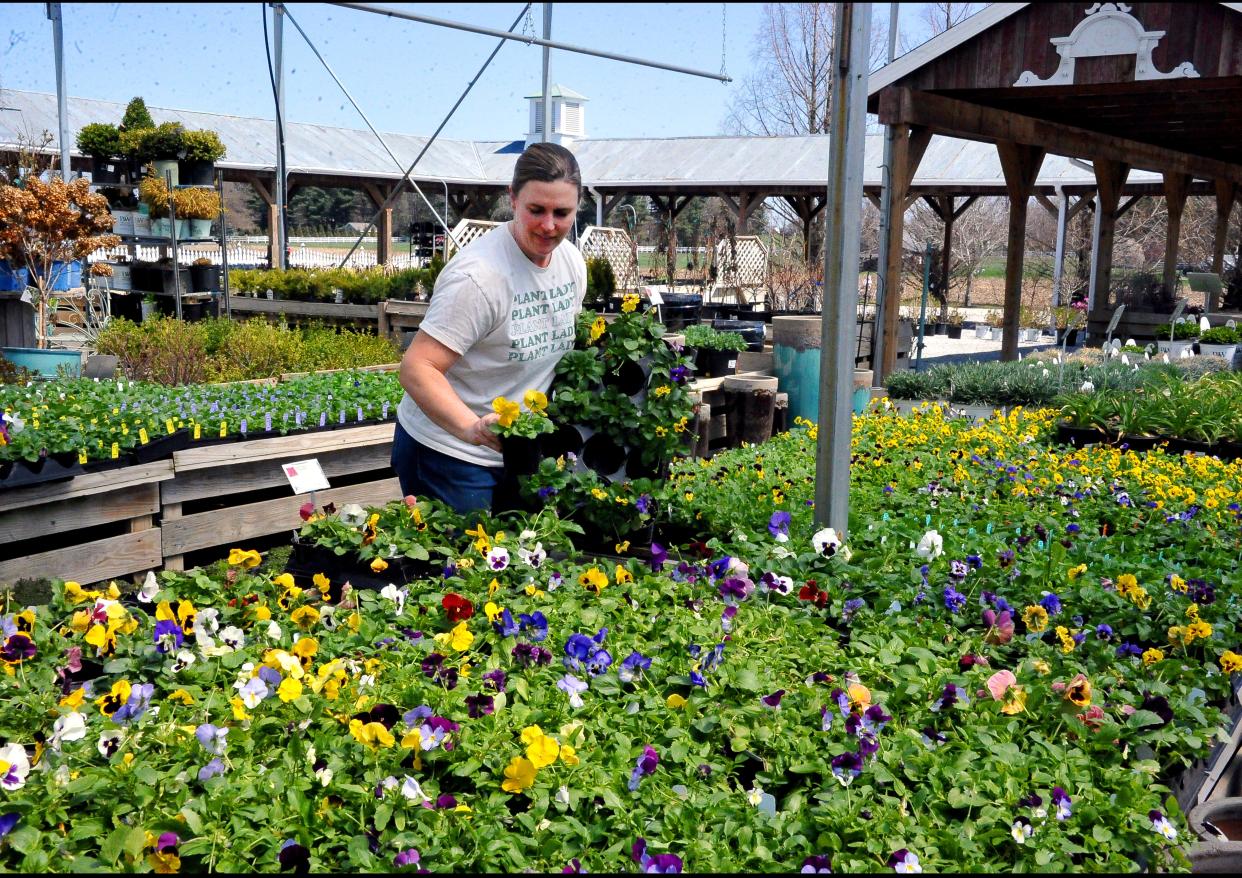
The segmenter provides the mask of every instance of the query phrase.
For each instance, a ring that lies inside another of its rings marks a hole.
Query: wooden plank
[[[277,462],[270,460],[241,462],[221,474],[214,469],[201,469],[178,473],[176,478],[161,485],[161,497],[164,504],[188,502],[199,499],[286,485],[287,479]],[[392,430],[389,430],[389,442],[361,447],[354,447],[323,453],[317,456],[328,479],[353,473],[387,469],[390,465]]]
[[[167,459],[151,463],[80,475],[66,481],[35,485],[0,492],[0,513],[13,509],[26,509],[32,506],[115,491],[141,484],[157,482],[173,478],[173,461]]]
[[[294,315],[378,320],[378,305],[339,304],[326,302],[311,302],[288,300],[271,300],[264,298],[253,298],[229,295],[228,304],[232,311],[271,314],[290,314]]]
[[[23,578],[43,577],[72,580],[85,584],[102,581],[160,567],[161,561],[161,528],[150,529],[73,546],[62,546],[50,551],[0,563],[0,583],[12,583]]]
[[[1203,179],[1226,179],[1242,183],[1242,167],[1226,162],[1160,147],[1148,143],[972,103],[936,94],[892,86],[879,93],[879,115],[881,124],[926,126],[941,134],[993,142],[1004,140],[1038,146],[1055,154],[1113,160],[1148,170],[1184,173]]]
[[[30,539],[53,533],[59,535],[82,528],[154,514],[159,508],[159,482],[150,482],[131,486],[112,492],[102,502],[80,497],[29,507],[20,507],[0,514],[0,544]]]
[[[338,430],[296,434],[282,437],[229,443],[175,452],[173,456],[174,469],[176,473],[212,467],[228,466],[260,460],[283,458],[294,459],[345,448],[379,444],[392,441],[395,421],[388,423]]]
[[[430,303],[417,301],[392,299],[386,300],[385,309],[389,318],[396,317],[422,317],[426,315]]]
[[[194,550],[240,543],[258,537],[296,529],[302,523],[297,511],[307,500],[299,495],[242,505],[226,509],[189,515],[170,521],[166,520],[161,530],[163,537],[163,552],[165,556],[177,556]],[[395,477],[316,493],[316,499],[321,504],[330,502],[340,506],[350,503],[381,505],[402,496],[399,480]]]

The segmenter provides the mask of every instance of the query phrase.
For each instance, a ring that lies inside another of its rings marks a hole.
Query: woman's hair
[[[511,186],[511,192],[515,197],[527,182],[555,182],[564,181],[574,184],[580,192],[582,185],[581,173],[577,161],[571,152],[560,145],[544,142],[530,144],[516,161]]]

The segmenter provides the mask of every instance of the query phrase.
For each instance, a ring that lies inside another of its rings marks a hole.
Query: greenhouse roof
[[[726,190],[762,191],[771,195],[820,193],[829,174],[826,136],[718,137],[583,139],[567,144],[579,160],[585,185],[602,190],[666,192],[707,195]],[[428,141],[428,137],[395,133],[383,134],[402,166],[401,171],[370,131],[290,121],[287,125],[286,154],[290,174],[325,183],[323,178],[338,177],[344,183],[396,181]],[[914,193],[1005,194],[1005,181],[994,145],[938,135],[932,139],[914,180]],[[483,189],[507,186],[522,141],[468,141],[438,138],[413,172],[413,179]],[[232,178],[273,174],[276,136],[274,120],[150,107],[157,122],[177,121],[189,128],[215,130],[227,148],[227,157],[218,164]],[[13,148],[19,136],[57,130],[56,95],[7,89],[0,91],[0,149]],[[1060,156],[1047,156],[1035,187],[1047,195],[1058,185],[1080,191],[1095,190],[1094,172]],[[125,104],[82,98],[68,99],[69,130],[76,132],[90,122],[120,122]],[[877,134],[867,136],[865,186],[870,191],[880,191],[883,138]],[[1160,174],[1135,170],[1130,173],[1128,188],[1159,188]]]

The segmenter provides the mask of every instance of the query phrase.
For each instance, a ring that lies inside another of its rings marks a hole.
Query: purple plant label
[[[389,404],[386,400],[383,405],[382,413],[382,417],[387,420],[389,408]]]
[[[361,422],[364,420],[362,407],[358,405],[357,410],[357,422]]]
[[[272,428],[272,417],[270,412],[267,412],[265,416],[265,432],[271,432]]]
[[[345,413],[343,410],[339,412],[339,416],[338,423],[343,425],[345,422]]]
[[[321,414],[319,421],[319,427],[326,427],[326,412]]]

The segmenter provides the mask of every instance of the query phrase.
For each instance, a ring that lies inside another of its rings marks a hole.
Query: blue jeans
[[[395,429],[391,463],[398,476],[403,494],[442,500],[460,514],[491,507],[494,490],[501,480],[504,467],[488,467],[461,460],[428,447],[416,441],[397,422]]]

